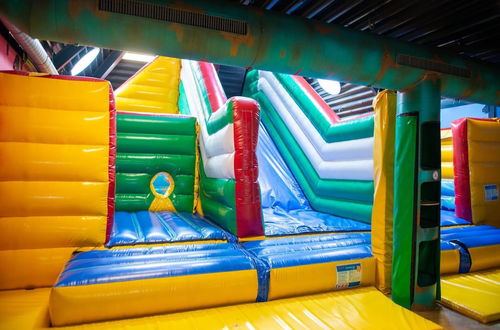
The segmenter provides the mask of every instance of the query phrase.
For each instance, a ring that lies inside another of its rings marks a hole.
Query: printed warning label
[[[488,185],[484,185],[485,197],[485,201],[494,201],[498,200],[499,196],[498,190],[498,186],[495,184],[492,184]]]
[[[348,288],[361,285],[362,268],[360,263],[355,263],[357,264],[341,265],[336,266],[337,276],[336,289]]]

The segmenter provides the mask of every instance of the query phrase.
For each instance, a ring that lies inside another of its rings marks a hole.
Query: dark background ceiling
[[[264,9],[340,25],[352,29],[377,34],[408,41],[412,43],[445,48],[455,53],[494,63],[500,63],[500,1],[494,0],[436,0],[432,1],[424,0],[232,0],[235,2]]]

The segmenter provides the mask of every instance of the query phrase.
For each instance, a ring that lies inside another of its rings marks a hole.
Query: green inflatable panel
[[[180,116],[154,116],[144,115],[118,114],[117,118],[116,207],[116,211],[133,211],[148,210],[155,199],[155,194],[171,193],[168,197],[177,211],[182,212],[192,212],[194,203],[194,189],[196,158],[196,118]],[[160,182],[162,178],[167,178],[168,183],[166,186]],[[173,190],[169,191],[167,187],[173,183]],[[169,181],[168,174],[174,182]]]

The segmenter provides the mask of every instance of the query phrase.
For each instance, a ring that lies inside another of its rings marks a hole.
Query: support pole
[[[392,283],[392,297],[395,302],[409,309],[422,309],[434,307],[435,299],[439,299],[440,231],[440,126],[440,81],[435,77],[428,77],[410,90],[398,93],[396,129],[394,196],[394,233]]]

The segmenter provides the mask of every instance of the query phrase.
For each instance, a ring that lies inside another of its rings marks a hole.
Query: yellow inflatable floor
[[[439,325],[425,319],[395,304],[373,287],[361,288],[273,301],[264,303],[255,303],[215,308],[181,313],[82,325],[68,328],[56,328],[59,329],[176,329],[333,329],[442,329]],[[50,289],[38,289],[34,290],[0,291],[0,329],[47,329],[49,325],[48,306]]]
[[[466,274],[460,274],[445,276],[441,279],[442,300],[442,304],[455,310],[465,315],[484,323],[500,320],[500,268]]]

